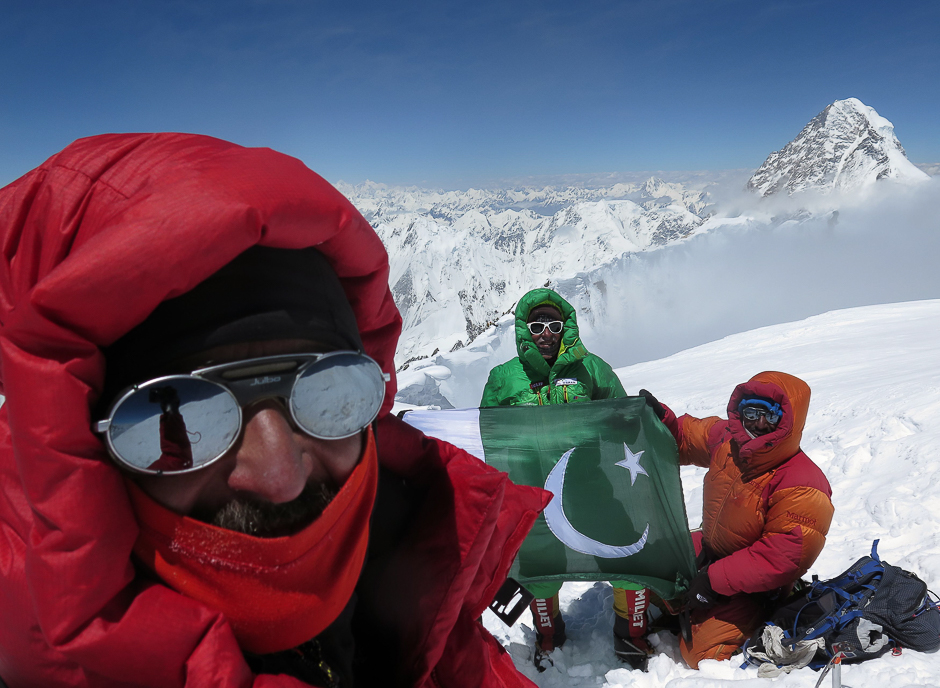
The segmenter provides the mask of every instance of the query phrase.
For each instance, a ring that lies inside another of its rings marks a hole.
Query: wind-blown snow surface
[[[869,551],[873,540],[880,538],[879,552],[886,561],[917,573],[936,591],[940,588],[940,371],[940,299],[847,309],[739,334],[658,360],[616,370],[629,393],[646,387],[677,412],[698,416],[723,415],[733,386],[764,370],[783,370],[805,379],[813,392],[802,448],[823,469],[832,484],[835,513],[825,549],[809,573],[831,578]],[[517,666],[542,688],[589,686],[648,688],[716,688],[720,686],[765,687],[772,681],[756,677],[756,668],[740,669],[741,660],[704,662],[698,671],[689,670],[679,658],[677,640],[665,631],[652,638],[659,652],[651,661],[649,674],[625,669],[612,655],[611,589],[604,583],[565,584],[561,601],[567,624],[568,643],[554,653],[555,667],[539,675],[531,664],[532,631],[528,613],[510,630],[488,612],[483,622],[511,652]],[[900,658],[891,656],[843,667],[842,684],[856,688],[940,686],[940,653],[926,654],[905,650]],[[700,525],[704,468],[682,468],[690,526]],[[773,680],[774,686],[812,688],[818,675],[806,669]]]

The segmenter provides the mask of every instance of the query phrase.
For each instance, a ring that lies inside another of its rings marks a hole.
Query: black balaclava
[[[139,325],[104,350],[107,365],[105,388],[101,401],[107,404],[124,388],[158,374],[169,364],[182,358],[222,345],[284,339],[311,339],[335,349],[362,350],[356,319],[336,274],[323,255],[313,248],[287,249],[254,246],[186,293],[163,302]]]

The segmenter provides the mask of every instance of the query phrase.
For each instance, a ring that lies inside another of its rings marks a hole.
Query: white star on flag
[[[635,484],[637,475],[644,475],[649,476],[646,470],[641,466],[639,462],[644,450],[642,450],[637,453],[633,453],[625,442],[624,449],[625,459],[616,463],[617,466],[623,467],[629,470],[631,474],[631,487]]]

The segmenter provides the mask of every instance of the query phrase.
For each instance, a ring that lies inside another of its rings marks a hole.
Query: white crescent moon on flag
[[[566,470],[569,458],[576,448],[575,446],[564,454],[546,478],[544,489],[555,495],[543,512],[550,529],[557,539],[574,551],[603,558],[623,558],[638,553],[646,544],[649,532],[649,523],[640,539],[633,544],[622,546],[609,545],[590,538],[577,530],[569,521],[564,511],[562,496]]]

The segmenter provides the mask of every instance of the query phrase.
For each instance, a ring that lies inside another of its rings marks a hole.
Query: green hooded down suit
[[[480,407],[507,405],[536,405],[574,403],[627,396],[623,386],[609,364],[599,357],[588,352],[580,339],[575,309],[555,291],[540,287],[525,294],[519,302],[515,312],[515,332],[518,357],[492,368],[483,392]],[[550,366],[538,350],[527,327],[528,316],[533,309],[541,305],[550,305],[560,310],[564,323],[560,348],[556,361]],[[561,582],[531,583],[528,588],[536,598],[553,598],[561,588]],[[627,582],[611,581],[615,588],[640,591],[643,587]]]
[[[520,301],[515,312],[515,332],[518,357],[492,369],[483,392],[481,407],[505,405],[538,405],[580,402],[626,396],[623,386],[609,365],[599,357],[588,352],[580,339],[575,310],[566,300],[550,289],[542,288],[528,292]],[[561,310],[564,322],[559,355],[551,367],[538,350],[527,327],[527,318],[532,309],[541,305],[550,305]]]

